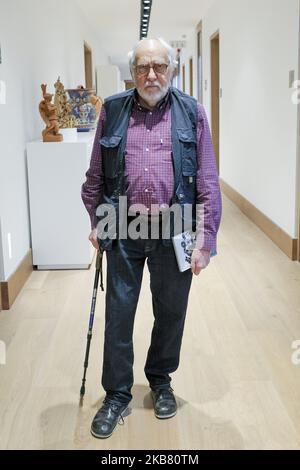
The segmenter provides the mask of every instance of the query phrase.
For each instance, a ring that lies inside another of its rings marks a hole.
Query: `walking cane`
[[[96,268],[91,306],[91,308],[89,320],[89,324],[87,336],[87,340],[85,356],[84,365],[84,371],[80,393],[80,402],[82,402],[85,391],[86,374],[88,366],[89,353],[92,336],[92,331],[94,319],[94,315],[96,303],[97,289],[98,291],[99,273],[100,275],[100,286],[102,291],[104,291],[103,284],[102,262],[103,256],[103,250],[101,246],[97,252],[96,264]]]

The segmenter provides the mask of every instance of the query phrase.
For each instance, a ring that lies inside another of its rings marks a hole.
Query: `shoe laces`
[[[118,424],[124,425],[124,420],[122,414],[122,410],[120,413],[120,411],[123,407],[125,410],[126,406],[118,403],[112,401],[106,398],[105,398],[103,402],[102,409],[106,411],[110,408],[114,413],[119,414],[119,419]]]
[[[124,425],[124,419],[122,415],[121,414],[118,422],[119,425]]]

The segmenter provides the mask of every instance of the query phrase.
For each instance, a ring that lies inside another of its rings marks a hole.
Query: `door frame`
[[[297,196],[298,194],[297,203],[298,206],[297,211],[297,253],[296,260],[300,263],[300,102],[297,105],[297,184]],[[300,80],[300,9],[299,7],[298,30],[298,75],[297,79]]]
[[[211,82],[211,129],[215,155],[218,172],[219,174],[220,164],[220,97],[220,33],[217,29],[210,37],[210,50],[211,70],[211,74],[210,78]]]
[[[84,40],[84,57],[85,77],[85,87],[88,88],[93,88],[93,79],[92,50],[90,46]]]
[[[182,90],[185,94],[186,90],[186,70],[185,63],[183,63],[182,66]]]
[[[203,46],[202,48],[203,42],[203,34],[202,19],[198,24],[196,28],[196,46],[197,68],[197,96],[198,100],[202,105],[203,103]],[[199,74],[199,54],[200,52],[201,60],[201,74]],[[199,48],[199,46],[199,33],[201,33],[201,43]]]
[[[189,59],[189,92],[190,96],[193,96],[193,78],[193,58],[192,55]]]

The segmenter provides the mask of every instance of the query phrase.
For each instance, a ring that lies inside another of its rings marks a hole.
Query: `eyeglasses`
[[[149,74],[151,67],[155,73],[156,74],[165,74],[167,71],[169,64],[163,63],[155,63],[151,65],[149,64],[138,65],[134,66],[135,69],[138,76],[142,76],[147,75]]]

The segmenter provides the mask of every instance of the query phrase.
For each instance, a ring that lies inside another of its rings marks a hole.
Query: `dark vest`
[[[174,176],[174,189],[171,204],[178,203],[183,208],[185,204],[191,204],[195,207],[196,195],[197,149],[197,100],[171,86],[170,91],[171,117],[172,152]],[[104,102],[106,118],[101,141],[102,160],[104,177],[104,188],[103,203],[114,206],[117,214],[119,213],[119,195],[125,195],[125,180],[124,176],[125,162],[125,152],[128,126],[134,99],[134,88],[108,98]],[[105,249],[111,249],[111,240],[102,240],[102,244]],[[193,227],[195,230],[195,209],[193,210]],[[171,240],[164,240],[164,244],[170,244]],[[118,238],[118,227],[114,237]],[[171,228],[171,236],[173,235]]]

